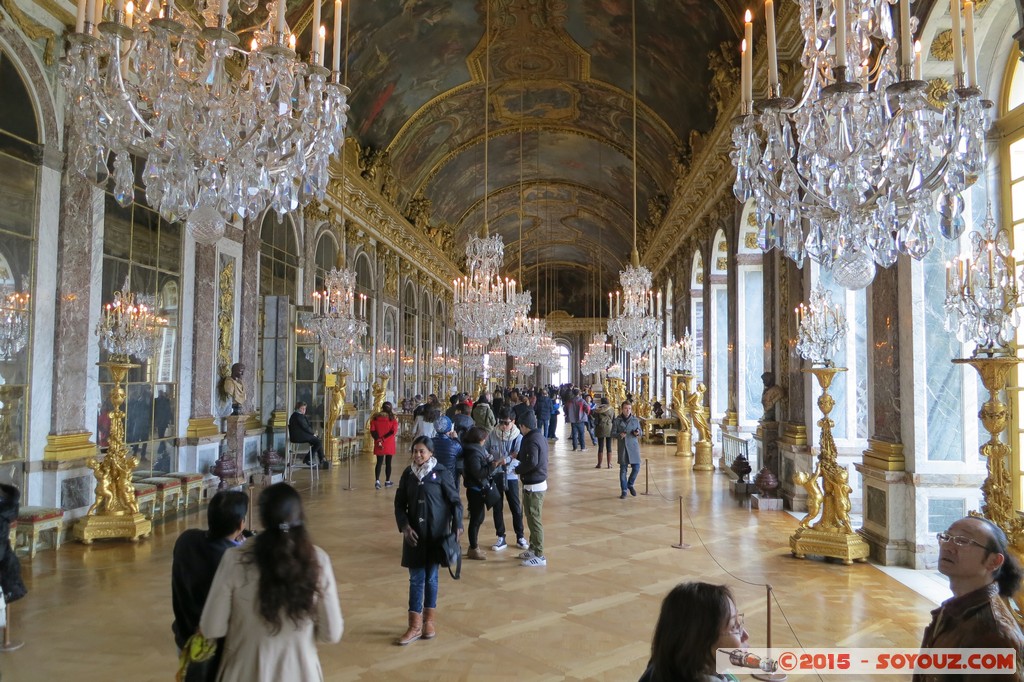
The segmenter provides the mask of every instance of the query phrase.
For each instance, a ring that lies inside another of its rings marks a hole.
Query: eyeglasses
[[[965,536],[953,536],[945,532],[941,532],[936,534],[936,537],[940,544],[945,544],[950,542],[959,547],[965,547],[972,544],[988,551],[992,551],[989,547]]]
[[[742,635],[744,628],[745,621],[744,620],[744,614],[738,613],[730,622],[728,628],[728,633],[739,636]]]
[[[505,425],[510,425],[512,421],[508,420],[499,420],[499,424],[504,426]]]

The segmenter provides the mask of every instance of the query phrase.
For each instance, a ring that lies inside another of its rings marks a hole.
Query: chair
[[[22,506],[19,510],[17,519],[16,534],[24,539],[28,547],[30,559],[35,557],[41,534],[48,531],[53,533],[52,545],[55,550],[60,548],[60,538],[63,525],[64,511],[58,508],[50,508],[38,506]]]
[[[156,492],[156,507],[159,508],[161,517],[166,516],[168,511],[176,511],[181,504],[182,483],[179,479],[163,476],[157,476],[148,478],[142,480],[141,483],[155,486]]]
[[[290,483],[292,480],[292,473],[294,469],[309,469],[311,473],[311,478],[319,480],[319,462],[314,462],[312,458],[311,447],[310,443],[299,443],[288,440],[286,446],[287,450],[286,459],[287,478]],[[308,458],[309,464],[303,462]],[[299,458],[297,463],[295,458]]]

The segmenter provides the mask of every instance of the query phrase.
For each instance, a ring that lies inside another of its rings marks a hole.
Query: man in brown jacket
[[[923,634],[922,648],[1013,648],[1016,653],[1016,670],[1014,674],[935,675],[914,674],[914,682],[1006,680],[1024,682],[1024,637],[1006,601],[1020,588],[1022,576],[1021,566],[1009,552],[1007,537],[997,525],[982,517],[967,517],[953,523],[945,533],[939,533],[939,572],[948,577],[953,597],[932,612],[932,621]]]

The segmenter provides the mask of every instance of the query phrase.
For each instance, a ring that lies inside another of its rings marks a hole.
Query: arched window
[[[736,258],[737,274],[737,288],[738,400],[737,409],[741,425],[750,429],[755,427],[763,412],[760,400],[763,384],[760,379],[764,369],[765,348],[764,340],[763,253],[757,246],[757,225],[753,222],[754,204],[752,200],[745,206],[740,222],[740,233]]]
[[[435,350],[433,342],[433,330],[431,322],[432,304],[429,292],[425,288],[421,293],[421,304],[419,310],[420,340],[420,353],[422,389],[423,396],[431,393],[433,389],[433,380],[431,375],[433,370],[431,365]]]
[[[693,265],[691,269],[690,295],[691,299],[690,310],[690,327],[692,336],[694,340],[694,370],[695,382],[699,383],[707,381],[705,374],[704,321],[704,301],[703,297],[704,275],[703,259],[699,251],[695,251],[693,259]]]
[[[319,238],[317,244],[315,252],[315,289],[319,290],[323,290],[325,286],[326,275],[332,269],[336,267],[338,251],[338,246],[333,234],[326,230]]]
[[[261,229],[260,270],[260,296],[287,296],[293,303],[297,303],[297,284],[298,252],[294,227],[289,216],[282,217],[272,210],[266,212]]]
[[[712,242],[713,248],[709,265],[710,277],[710,342],[709,355],[711,367],[709,389],[711,400],[711,414],[713,419],[724,419],[729,406],[729,387],[728,383],[729,363],[729,312],[727,278],[729,264],[728,257],[728,246],[724,231],[719,230]]]

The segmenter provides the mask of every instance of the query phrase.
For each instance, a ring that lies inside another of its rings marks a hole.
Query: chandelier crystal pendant
[[[662,360],[666,368],[671,372],[676,372],[694,374],[695,343],[687,328],[682,339],[670,343],[662,349]]]
[[[742,114],[734,125],[732,161],[737,173],[733,194],[742,202],[754,199],[759,246],[766,251],[777,247],[799,264],[807,256],[835,272],[836,281],[848,288],[862,288],[874,278],[875,266],[891,267],[900,253],[920,259],[933,247],[936,233],[955,240],[965,230],[963,191],[974,184],[985,168],[985,110],[990,107],[977,86],[974,64],[973,20],[967,21],[967,75],[963,68],[964,51],[959,28],[961,0],[951,0],[955,87],[940,109],[928,102],[928,86],[921,76],[920,45],[910,43],[916,20],[910,17],[909,0],[898,0],[900,35],[896,35],[891,7],[897,0],[800,0],[800,23],[805,41],[801,62],[806,71],[799,103],[783,96],[778,76],[773,3],[766,3],[769,60],[768,99],[752,101],[752,22],[748,11],[742,53]],[[965,12],[973,12],[973,3],[964,3]]]
[[[11,284],[4,284],[0,289],[0,361],[8,362],[14,359],[27,345],[29,334],[31,312],[30,307],[31,297],[27,290],[17,291]]]
[[[114,292],[114,300],[104,306],[96,331],[101,346],[118,362],[128,363],[130,356],[144,361],[153,356],[157,339],[162,328],[166,326],[167,321],[156,314],[150,297],[138,295],[130,290],[129,281],[126,277],[122,290]]]
[[[334,73],[324,67],[324,29],[318,25],[320,0],[315,0],[313,48],[309,63],[300,62],[294,51],[294,35],[287,34],[284,0],[271,0],[266,24],[256,30],[248,51],[240,49],[238,36],[227,29],[230,19],[227,0],[207,0],[201,27],[185,12],[176,12],[173,0],[126,8],[123,0],[112,0],[105,18],[103,0],[79,0],[79,20],[59,72],[66,91],[71,136],[69,165],[77,173],[104,187],[109,179],[108,160],[112,154],[114,197],[122,207],[133,202],[135,175],[130,153],[146,157],[142,178],[148,203],[169,221],[187,218],[198,239],[216,239],[223,231],[222,221],[256,216],[269,206],[282,215],[326,194],[329,158],[341,151],[347,119],[347,87],[340,83],[339,62],[340,3],[336,3]]]
[[[525,291],[527,306],[518,306],[510,330],[501,337],[501,343],[507,354],[519,358],[526,358],[537,352],[539,345],[546,333],[546,324],[538,318],[528,318],[528,311],[530,307],[530,293]]]
[[[587,349],[581,362],[581,370],[584,374],[593,375],[605,370],[611,362],[611,348],[607,342],[605,333],[598,332],[594,334],[592,340]]]
[[[325,276],[325,290],[312,292],[313,312],[309,327],[315,332],[324,351],[328,366],[339,368],[350,361],[360,350],[359,340],[366,334],[368,327],[366,320],[366,295],[355,293],[356,275],[354,271],[343,266],[339,263]]]
[[[802,303],[795,311],[797,316],[798,328],[796,349],[799,355],[810,362],[828,367],[834,367],[833,359],[848,331],[847,319],[841,306],[832,302],[832,292],[817,284],[811,292],[808,306]]]
[[[945,330],[955,333],[960,342],[973,342],[977,344],[975,355],[1002,356],[1014,356],[1013,346],[1020,321],[1019,310],[1024,303],[1021,294],[1024,290],[1024,275],[1018,276],[1010,245],[1010,235],[1006,229],[998,229],[990,211],[981,230],[970,233],[970,257],[956,259],[946,265]]]

